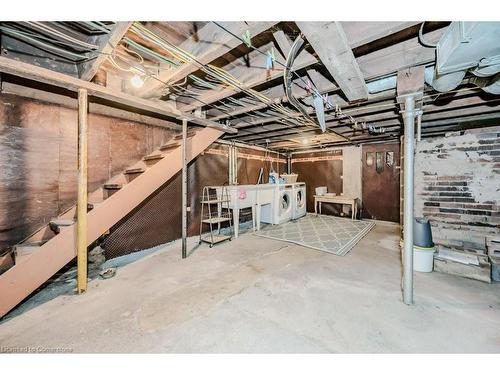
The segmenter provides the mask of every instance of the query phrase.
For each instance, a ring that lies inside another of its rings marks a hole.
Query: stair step
[[[165,156],[161,154],[153,154],[151,155],[146,156],[142,159],[145,161],[155,160],[159,160],[163,158]]]
[[[91,210],[95,208],[101,203],[103,202],[94,202],[92,203],[88,203],[88,210]]]
[[[117,190],[122,188],[123,186],[122,184],[116,183],[107,183],[103,185],[104,189],[113,190]]]
[[[60,232],[56,237],[50,239],[34,253],[23,258],[22,262],[0,276],[0,318],[6,314],[49,279],[60,269],[74,259],[76,251],[74,227],[68,227]],[[103,205],[98,207],[94,214],[89,216],[89,229],[87,239],[87,245],[94,242],[107,231],[130,214],[132,206],[122,202],[139,202],[139,198],[144,200],[153,194],[180,171],[182,167],[181,158],[176,158],[160,155],[152,158],[159,160],[157,164],[151,166],[151,174],[149,169],[142,175],[120,190],[105,190],[101,188],[91,194],[91,201],[103,201]],[[199,131],[195,139],[199,137],[199,142],[192,142],[189,156],[192,160],[223,134],[221,131],[207,127]],[[107,194],[117,194],[117,199],[105,200]],[[125,178],[122,173],[121,180],[112,180],[125,184]],[[49,232],[47,225],[43,230]],[[36,250],[36,246],[30,250]],[[21,248],[20,253],[25,252]]]
[[[8,251],[0,256],[0,275],[5,272],[9,269],[14,266],[15,262],[14,259],[14,255],[12,251]]]
[[[72,225],[76,222],[75,221],[71,219],[62,219],[57,218],[50,220],[49,225],[52,231],[56,232],[54,233],[59,233],[61,229],[62,228],[67,227]]]
[[[146,170],[143,168],[140,167],[136,168],[132,168],[125,170],[124,174],[135,174],[142,173]]]
[[[40,249],[43,244],[43,242],[36,242],[34,243],[26,243],[15,245],[15,263],[17,264],[30,255]]]
[[[161,151],[165,151],[175,149],[179,147],[179,144],[177,143],[169,143],[162,145],[160,148]]]
[[[188,131],[187,134],[187,138],[191,138],[196,135],[196,132],[194,131]],[[177,135],[173,138],[176,140],[181,140],[183,138],[182,133]]]

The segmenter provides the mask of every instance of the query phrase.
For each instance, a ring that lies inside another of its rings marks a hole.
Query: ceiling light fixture
[[[133,87],[137,88],[141,88],[144,84],[144,80],[138,75],[134,75],[130,80],[131,83]]]

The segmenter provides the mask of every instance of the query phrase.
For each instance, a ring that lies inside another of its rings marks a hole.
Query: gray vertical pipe
[[[238,156],[238,151],[237,147],[233,145],[233,182],[234,184],[238,184],[238,164],[237,160]]]
[[[182,188],[181,186],[182,194],[182,257],[183,259],[187,257],[187,157],[186,159],[187,151],[187,120],[183,118],[182,123]]]
[[[232,183],[233,178],[232,177],[232,145],[229,145],[228,148],[228,184],[231,185]]]
[[[417,141],[420,142],[421,140],[421,121],[422,113],[420,112],[417,117]]]
[[[403,293],[403,300],[405,304],[409,305],[413,304],[413,224],[414,210],[413,206],[414,196],[414,134],[415,112],[414,110],[415,104],[413,95],[405,98],[405,106],[403,114],[404,126],[404,225],[403,229],[404,233],[404,238]]]

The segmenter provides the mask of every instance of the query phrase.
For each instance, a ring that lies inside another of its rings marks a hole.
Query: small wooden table
[[[319,214],[321,213],[322,203],[331,203],[342,204],[342,205],[346,204],[351,205],[352,211],[352,220],[354,220],[357,215],[357,202],[358,198],[356,197],[339,196],[327,193],[323,195],[314,195],[314,206],[315,214],[318,214],[317,208],[319,203]]]

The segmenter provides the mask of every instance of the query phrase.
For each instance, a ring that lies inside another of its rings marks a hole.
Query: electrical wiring
[[[214,78],[222,81],[232,87],[244,92],[253,97],[269,105],[274,104],[272,100],[252,89],[248,89],[234,77],[222,69],[211,65],[202,64],[192,55],[176,46],[173,45],[163,40],[150,31],[140,25],[141,24],[134,23],[131,29],[134,32],[139,36],[163,48],[175,58],[181,61],[188,62],[195,62],[201,70]],[[276,106],[277,110],[282,111],[284,115],[288,116],[289,112],[284,110],[284,106]]]
[[[56,54],[71,61],[80,61],[84,60],[88,57],[80,54],[74,53],[66,50],[47,43],[41,41],[32,37],[25,35],[25,33],[20,32],[9,29],[6,30],[5,27],[0,27],[4,33],[20,39],[28,43],[37,45],[40,49],[45,50],[49,50],[48,52]]]
[[[242,38],[226,28],[217,22],[213,21],[213,23],[231,35],[239,40],[246,45],[246,43]],[[299,79],[307,86],[307,83],[299,74],[292,70],[292,73]],[[250,46],[250,48],[263,55],[267,56],[267,53],[264,52],[253,46]],[[277,60],[273,61],[285,69],[286,65]],[[314,91],[315,90],[316,94],[320,95],[320,93],[318,89],[314,87],[312,87]],[[298,84],[294,82],[294,84],[298,85]]]
[[[124,46],[122,46],[123,49],[128,52],[139,58],[139,63],[142,64],[144,63],[144,58],[138,53]],[[120,51],[115,49],[114,53],[115,52]]]
[[[308,85],[302,77],[290,67],[288,67],[288,71],[290,75],[290,85],[294,84],[300,87],[305,90],[310,91],[305,88],[300,86],[297,82],[291,80],[291,75],[295,75],[301,81],[315,93],[313,94],[322,98],[324,105],[328,107],[333,108],[333,106],[326,97],[325,99],[320,91],[315,87],[314,83],[311,82],[311,85]],[[244,40],[220,24],[216,22],[213,23],[234,37],[246,44]],[[261,51],[253,46],[249,46],[254,50],[262,54],[268,56],[265,52]],[[286,72],[287,66],[278,61],[275,62],[284,67]],[[306,118],[310,119],[310,115],[301,111]],[[356,127],[357,123],[351,116],[350,118]],[[300,104],[296,103],[295,107],[300,109],[301,108]],[[299,34],[299,39],[301,34]]]
[[[162,55],[141,45],[140,44],[133,41],[126,37],[122,39],[125,42],[130,46],[132,46],[138,50],[148,55],[158,61],[164,63],[168,64],[169,66],[173,66],[177,67],[180,65],[179,63],[169,59]]]
[[[44,36],[37,34],[35,34],[24,31],[18,29],[14,29],[6,26],[0,26],[0,30],[8,30],[12,32],[14,32],[38,39],[41,39],[49,42],[56,43],[61,45],[70,47],[74,48],[74,45],[70,43],[61,41],[57,41],[49,37]],[[84,50],[87,51],[91,51],[89,50]]]
[[[102,34],[102,31],[92,26],[87,25],[88,22],[84,22],[80,21],[81,22],[61,21],[56,21],[52,23],[56,23],[59,27],[69,31],[71,32],[75,30],[82,31],[87,34],[93,35],[97,35]]]
[[[308,124],[308,119],[301,119],[299,114],[288,109],[280,103],[276,103],[271,99],[253,89],[247,87],[232,75],[221,68],[208,64],[204,64],[199,62],[196,57],[176,46],[160,38],[155,34],[138,23],[134,23],[130,30],[140,37],[158,46],[167,52],[175,59],[183,63],[194,63],[209,77],[213,80],[222,82],[232,88],[243,92],[279,112],[278,117],[284,116],[284,120],[290,122],[295,125],[301,125],[305,126],[314,124]],[[181,87],[174,91],[181,96],[188,97],[199,101],[203,103],[200,99],[196,98],[200,93]],[[189,75],[189,78],[196,81],[192,87],[200,88],[200,84],[203,88],[214,89],[207,81],[192,79],[196,76]],[[221,103],[221,105],[233,110],[233,107],[229,106],[225,103]],[[233,104],[242,105],[239,102]]]
[[[39,30],[44,31],[56,37],[62,38],[68,42],[81,46],[90,50],[94,50],[98,49],[98,45],[91,44],[70,36],[59,31],[51,27],[40,22],[30,21],[25,22],[30,26]]]
[[[133,72],[133,68],[129,66],[128,68],[124,68],[120,66],[119,65],[116,61],[115,58],[117,56],[109,56],[108,59],[114,67],[120,70],[120,71],[129,72]]]
[[[421,25],[419,29],[418,38],[420,42],[423,46],[431,48],[435,48],[437,47],[437,43],[434,44],[430,43],[424,39],[423,33],[423,29],[425,24],[425,20]]]

